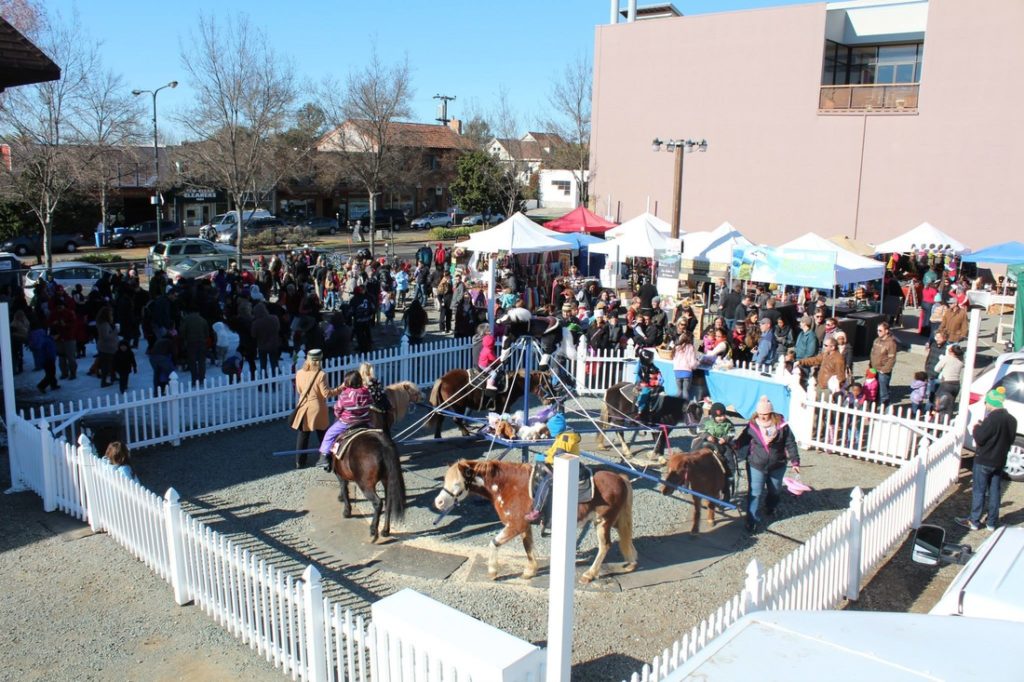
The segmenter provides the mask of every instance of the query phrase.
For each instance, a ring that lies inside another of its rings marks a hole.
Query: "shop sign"
[[[733,249],[732,270],[732,278],[740,280],[783,284],[824,289],[831,289],[835,284],[836,252],[795,249],[780,249],[763,246],[748,246]]]
[[[187,188],[180,194],[184,199],[197,200],[216,200],[217,196],[216,190],[205,188]]]

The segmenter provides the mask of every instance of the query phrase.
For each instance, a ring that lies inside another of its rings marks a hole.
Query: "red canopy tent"
[[[600,235],[618,224],[606,220],[582,206],[580,206],[569,213],[557,219],[544,223],[544,227],[559,232],[566,233],[583,232]]]

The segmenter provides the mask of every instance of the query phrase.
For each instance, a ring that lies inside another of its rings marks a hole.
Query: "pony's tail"
[[[429,397],[429,404],[436,409],[441,403],[440,393],[441,389],[441,379],[437,379],[432,387]],[[435,411],[425,422],[425,426],[428,431],[433,431],[436,427],[439,420],[443,420],[443,415]]]
[[[406,489],[398,453],[392,441],[383,436],[380,440],[382,454],[387,471],[386,488],[386,503],[388,507],[388,512],[394,519],[402,520],[406,507]]]

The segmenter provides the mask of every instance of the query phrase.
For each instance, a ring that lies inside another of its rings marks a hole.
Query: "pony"
[[[485,410],[488,400],[484,395],[484,375],[479,375],[471,386],[470,370],[462,369],[454,369],[447,372],[434,383],[429,398],[429,404],[435,408],[444,405],[448,410],[464,415],[469,410]],[[519,399],[523,397],[525,386],[524,372],[519,372],[507,374],[504,391],[498,393],[496,400],[499,412],[505,404],[514,406]],[[540,396],[543,389],[546,373],[533,370],[530,374],[531,393]],[[435,412],[426,422],[427,429],[433,428],[435,438],[440,438],[445,415]],[[471,434],[462,419],[455,419],[456,424],[464,436]],[[457,396],[452,402],[448,402],[453,396]]]
[[[608,388],[605,393],[601,411],[601,421],[603,426],[636,426],[640,422],[633,416],[636,410],[634,401],[623,393],[621,389],[632,386],[633,382],[619,382]],[[699,404],[690,402],[680,398],[662,393],[660,397],[661,403],[656,412],[651,413],[651,423],[673,426],[682,422],[690,426],[699,424],[703,413]],[[666,443],[665,434],[659,430],[655,440],[654,455],[659,456],[663,454]],[[598,447],[606,449],[609,442],[605,434],[599,433],[596,436]],[[622,432],[617,432],[626,456],[633,456]]]
[[[719,498],[725,495],[726,475],[714,452],[709,448],[702,448],[692,452],[675,451],[669,456],[665,481],[670,484],[685,487],[707,496]],[[697,495],[692,495],[694,506],[691,534],[699,534],[700,516],[703,499]],[[715,503],[708,502],[708,522],[712,527],[715,523]],[[662,495],[671,495],[674,489],[668,485],[661,485]]]
[[[370,424],[371,428],[382,430],[390,436],[392,426],[403,419],[408,414],[410,406],[423,400],[422,392],[412,381],[402,381],[387,386],[385,390],[391,409],[385,412],[376,408],[371,408],[370,417]]]
[[[380,430],[360,430],[340,440],[332,447],[331,462],[332,470],[338,479],[341,489],[339,499],[343,504],[342,518],[351,518],[352,508],[348,487],[348,482],[355,482],[367,500],[372,503],[373,513],[370,528],[371,542],[376,542],[380,536],[389,537],[392,516],[399,520],[403,518],[406,507],[406,489],[397,451],[389,436]],[[377,483],[383,483],[384,497],[383,502],[377,493]],[[384,511],[384,527],[378,534],[379,522],[382,510]],[[339,457],[335,454],[341,447],[343,455]]]
[[[503,528],[490,543],[488,574],[493,581],[498,575],[497,547],[521,535],[528,563],[521,577],[525,579],[533,578],[537,572],[531,524],[523,518],[531,508],[530,482],[531,468],[529,464],[513,463],[490,460],[460,460],[446,470],[442,489],[435,499],[435,509],[445,513],[472,493],[491,501]],[[620,549],[626,561],[625,572],[631,572],[637,568],[637,554],[633,544],[632,488],[626,476],[606,471],[596,471],[593,476],[594,492],[592,500],[578,505],[577,516],[578,526],[593,519],[598,539],[598,551],[593,563],[580,579],[580,583],[588,583],[597,578],[611,544],[610,533],[612,526],[618,531]]]

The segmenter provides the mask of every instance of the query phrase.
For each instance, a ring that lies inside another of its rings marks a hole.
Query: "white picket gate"
[[[290,414],[295,404],[294,380],[295,368],[289,367],[288,371],[268,374],[260,372],[254,377],[231,383],[226,376],[208,377],[202,386],[194,388],[173,373],[166,393],[155,392],[152,388],[63,404],[55,403],[32,410],[22,416],[32,421],[43,420],[54,434],[75,443],[80,433],[79,418],[112,415],[122,425],[125,443],[132,449],[163,444],[179,445],[182,439],[280,419]],[[328,360],[323,367],[330,386],[340,385],[346,372],[356,369],[364,361],[373,363],[378,376],[384,384],[407,380],[427,388],[447,370],[471,365],[472,338],[447,339],[410,346],[404,336],[400,345],[368,354]],[[38,472],[28,471],[29,477]]]
[[[749,563],[743,589],[631,677],[630,682],[659,682],[741,617],[754,610],[815,610],[835,607],[844,598],[857,599],[862,581],[906,535],[907,531],[919,525],[930,507],[935,504],[957,479],[963,442],[962,430],[951,430],[933,443],[920,443],[918,456],[904,463],[888,478],[866,495],[857,487],[851,494],[851,506],[797,549],[765,572],[756,560]]]

